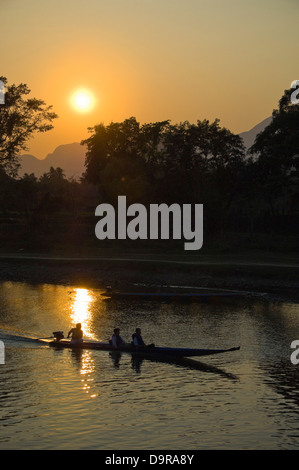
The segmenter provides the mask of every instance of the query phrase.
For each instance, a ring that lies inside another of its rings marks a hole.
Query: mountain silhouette
[[[245,146],[247,150],[254,144],[255,139],[257,135],[261,132],[269,125],[272,120],[272,116],[267,118],[255,126],[250,130],[239,134],[239,135],[243,140]]]
[[[48,154],[46,158],[41,160],[32,155],[28,154],[20,156],[20,162],[21,166],[18,173],[21,178],[26,173],[30,174],[33,173],[38,177],[49,171],[51,166],[55,168],[59,167],[63,169],[65,176],[69,178],[79,179],[85,169],[84,165],[85,159],[86,147],[81,145],[80,143],[73,143],[69,144],[61,145],[56,148],[53,153]]]
[[[30,174],[33,173],[38,177],[49,171],[51,166],[55,168],[58,167],[62,168],[66,177],[69,178],[79,179],[85,170],[84,164],[85,160],[86,147],[81,145],[80,143],[72,143],[59,146],[43,160],[39,159],[32,155],[28,154],[20,156],[20,162],[21,166],[19,170],[19,176],[21,177],[26,173]],[[250,146],[252,146],[258,133],[264,130],[266,126],[270,124],[272,117],[268,117],[248,131],[239,134],[243,141],[247,150]]]

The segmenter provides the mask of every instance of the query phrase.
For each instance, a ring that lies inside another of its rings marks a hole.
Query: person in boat
[[[140,348],[156,347],[155,346],[154,344],[145,345],[144,341],[141,334],[141,330],[140,328],[136,328],[135,332],[132,335],[132,343],[135,347]]]
[[[77,323],[75,328],[72,328],[68,333],[67,337],[68,339],[71,335],[71,345],[79,345],[83,343],[83,332],[81,328],[81,323]]]
[[[115,348],[120,348],[124,346],[125,345],[125,341],[123,339],[120,335],[120,330],[119,328],[115,328],[114,331],[114,333],[110,341],[110,344]]]

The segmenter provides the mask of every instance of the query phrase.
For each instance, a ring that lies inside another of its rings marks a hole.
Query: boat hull
[[[79,345],[73,345],[69,340],[63,340],[59,341],[52,341],[48,342],[49,346],[61,348],[82,349],[125,352],[135,355],[157,357],[170,357],[175,358],[204,356],[239,350],[241,347],[226,349],[202,349],[180,348],[154,347],[137,348],[130,345],[120,348],[114,348],[109,343],[91,342],[85,341]]]

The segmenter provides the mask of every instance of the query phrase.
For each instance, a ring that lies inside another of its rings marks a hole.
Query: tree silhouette
[[[223,194],[219,195],[222,206],[224,201],[232,198],[236,173],[244,161],[244,146],[239,136],[232,134],[229,130],[220,127],[218,119],[211,123],[207,120],[199,121],[195,125],[188,122],[172,125],[167,121],[141,125],[132,117],[120,123],[112,123],[107,126],[102,124],[89,129],[92,135],[81,143],[87,145],[85,180],[98,186],[103,197],[115,202],[117,195],[124,194],[132,201],[141,202],[156,202],[160,201],[169,202],[189,203],[200,199],[206,189],[212,191],[207,185],[214,186],[213,194],[224,193],[230,197],[223,198]]]
[[[159,152],[158,148],[161,134],[168,121],[160,123],[140,125],[134,116],[120,123],[111,123],[107,126],[101,124],[89,129],[92,136],[82,142],[83,145],[87,145],[87,151],[85,163],[86,171],[84,177],[85,180],[97,185],[102,195],[110,201],[115,202],[117,195],[126,194],[130,202],[136,201],[143,202],[147,199],[150,188],[150,170],[152,171],[158,157]]]
[[[19,165],[18,160],[18,155],[21,150],[26,150],[26,144],[31,136],[36,132],[45,132],[53,129],[52,121],[58,117],[52,110],[52,106],[47,106],[44,101],[34,98],[26,98],[30,91],[26,84],[14,85],[8,85],[7,77],[0,77],[0,80],[6,85],[5,99],[5,103],[0,105],[0,167],[4,169],[7,173],[16,176]]]
[[[259,161],[269,173],[280,175],[288,173],[293,167],[299,170],[299,104],[292,104],[291,99],[292,89],[285,91],[279,102],[278,109],[273,110],[271,123],[257,136],[254,145],[250,148],[250,153],[259,155]]]
[[[293,104],[291,101],[291,95],[294,90],[290,89],[285,91],[279,102],[278,109],[273,110],[271,123],[257,136],[254,144],[250,149],[250,153],[255,155],[255,163],[257,178],[257,183],[261,185],[264,199],[269,205],[272,212],[278,211],[282,212],[289,208],[293,207],[298,202],[299,190],[299,180],[298,176],[299,166],[299,104]]]

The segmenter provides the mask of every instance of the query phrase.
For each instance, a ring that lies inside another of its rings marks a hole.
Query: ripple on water
[[[290,347],[299,311],[297,306],[259,304],[255,299],[250,305],[205,305],[141,304],[122,304],[121,308],[114,304],[104,303],[98,291],[86,292],[71,286],[46,286],[6,285],[0,285],[0,308],[1,338],[6,337],[6,364],[1,366],[0,385],[0,448],[49,449],[211,449],[298,448],[298,371],[289,362]],[[124,354],[117,358],[101,351],[87,351],[77,354],[69,350],[58,351],[47,347],[37,347],[8,336],[7,330],[20,333],[21,329],[44,336],[58,328],[67,331],[75,316],[81,318],[88,331],[100,338],[107,338],[115,326],[119,325],[123,336],[129,339],[134,327],[140,325],[147,340],[161,345],[199,347],[229,347],[241,344],[241,351],[220,356],[205,357],[201,364],[189,362],[182,365],[149,361],[133,361],[131,356]]]

